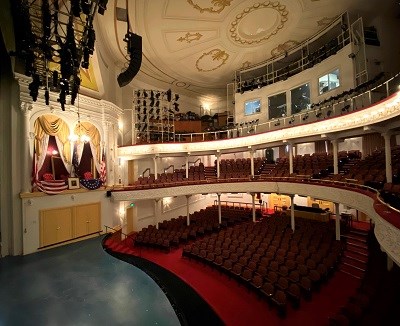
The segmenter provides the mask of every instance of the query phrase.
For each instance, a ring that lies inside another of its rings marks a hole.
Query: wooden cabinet
[[[45,246],[64,241],[68,240],[72,238],[72,210],[69,208],[60,208],[58,209],[54,209],[42,211],[40,213],[40,246]]]
[[[89,204],[77,206],[75,207],[74,222],[74,237],[79,237],[94,233],[101,231],[100,220],[100,203],[95,203],[93,204]]]
[[[40,247],[43,247],[71,240],[80,237],[92,234],[97,232],[101,232],[101,214],[100,203],[92,203],[83,205],[43,210],[40,211]]]

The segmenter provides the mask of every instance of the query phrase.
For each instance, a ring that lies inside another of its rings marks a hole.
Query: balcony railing
[[[310,123],[311,122],[317,122],[327,118],[332,118],[345,114],[361,110],[381,101],[394,94],[399,91],[400,81],[400,73],[378,85],[366,90],[359,86],[359,92],[353,89],[353,93],[345,95],[339,99],[332,97],[320,103],[311,104],[311,108],[295,114],[257,124],[256,128],[248,128],[248,126],[237,124],[228,127],[223,130],[209,132],[193,133],[175,133],[172,142],[198,142],[239,137],[251,134],[257,134]]]

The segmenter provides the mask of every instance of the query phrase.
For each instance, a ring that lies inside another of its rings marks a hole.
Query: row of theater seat
[[[161,222],[158,229],[154,226],[149,226],[139,231],[135,239],[135,245],[140,246],[153,247],[169,251],[172,246],[176,247],[183,243],[185,243],[189,240],[193,240],[201,236],[215,232],[222,228],[236,224],[249,219],[251,215],[250,209],[223,210],[223,216],[221,224],[219,224],[218,217],[218,209],[214,207],[209,207],[190,215],[190,224],[188,227],[186,215],[166,221]]]
[[[270,304],[276,306],[279,315],[283,317],[286,313],[286,308],[288,299],[295,307],[299,307],[301,298],[310,299],[313,291],[318,290],[321,284],[326,281],[336,267],[343,248],[341,242],[335,241],[333,229],[329,224],[301,219],[298,219],[298,227],[294,233],[289,229],[289,219],[284,216],[272,216],[257,223],[245,222],[223,230],[218,233],[203,237],[184,247],[182,255],[202,261],[236,279],[267,299]]]

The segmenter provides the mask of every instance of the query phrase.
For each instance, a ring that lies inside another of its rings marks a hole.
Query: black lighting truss
[[[24,71],[27,76],[32,76],[32,81],[29,87],[32,98],[36,101],[38,94],[39,88],[45,89],[46,105],[49,101],[49,90],[59,92],[59,101],[64,111],[67,95],[71,95],[71,105],[74,103],[80,87],[80,67],[89,68],[89,59],[94,50],[95,34],[93,23],[96,12],[104,14],[108,0],[10,0],[12,5],[16,43],[16,52],[11,54],[19,58],[24,66]]]

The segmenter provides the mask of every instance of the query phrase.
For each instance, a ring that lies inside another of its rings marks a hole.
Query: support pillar
[[[218,219],[220,225],[222,222],[222,218],[221,203],[221,193],[217,193],[218,201]]]
[[[336,139],[332,139],[331,142],[333,146],[333,163],[334,173],[335,175],[339,173],[338,162],[338,140]]]
[[[294,200],[294,195],[290,195],[291,203],[291,228],[294,233],[295,230],[295,217]]]
[[[29,128],[31,109],[31,105],[27,103],[23,102],[21,104],[21,108],[24,114],[23,127],[23,137],[24,139],[22,143],[22,147],[23,153],[22,158],[23,170],[22,181],[23,179],[22,192],[31,192],[32,163],[33,157],[30,153],[30,149],[29,146],[31,142]]]
[[[335,228],[336,240],[340,240],[341,233],[340,226],[340,218],[339,207],[339,203],[335,203]]]
[[[154,164],[154,171],[155,179],[159,178],[157,177],[158,173],[158,157],[157,155],[153,158]]]
[[[159,228],[159,224],[161,212],[160,211],[160,199],[154,199],[154,223],[157,229]]]
[[[386,177],[386,181],[387,183],[391,183],[392,181],[392,171],[391,152],[391,147],[390,143],[391,135],[390,133],[383,133],[382,136],[384,137],[385,147],[385,165]]]
[[[293,172],[293,147],[292,143],[289,143],[288,146],[289,152],[288,156],[289,154],[289,170],[290,176]]]
[[[191,225],[190,224],[190,199],[191,195],[186,195],[187,203],[187,215],[186,213],[187,219],[187,226]]]
[[[190,154],[188,153],[185,158],[185,166],[186,176],[185,176],[187,180],[189,177],[189,158]]]
[[[249,147],[250,152],[251,166],[251,176],[253,179],[255,174],[254,167],[254,152],[251,147],[250,145]]]
[[[252,218],[253,222],[256,222],[256,216],[255,201],[255,193],[251,193],[252,199]]]
[[[220,176],[220,161],[221,153],[219,152],[218,151],[216,155],[217,159],[217,178],[221,177]]]

